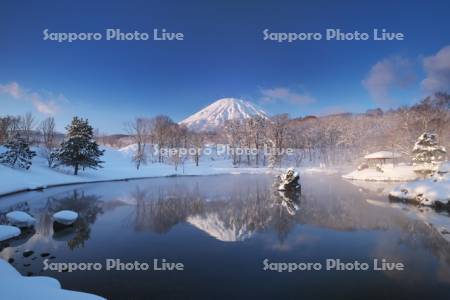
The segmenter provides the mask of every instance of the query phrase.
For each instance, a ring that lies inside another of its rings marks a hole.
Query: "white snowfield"
[[[105,298],[90,294],[62,289],[59,281],[53,278],[36,276],[32,277],[24,277],[18,272],[8,263],[4,260],[0,258],[0,276],[1,280],[0,285],[1,289],[0,290],[1,299],[28,300],[58,300],[62,299],[67,300],[100,300]]]
[[[180,125],[186,125],[189,129],[199,131],[205,131],[212,130],[220,126],[223,126],[227,120],[240,120],[247,119],[254,116],[259,116],[264,118],[268,118],[268,114],[254,104],[250,102],[239,99],[231,98],[224,98],[218,100],[182,121],[181,120]]]
[[[393,196],[393,197],[410,201],[415,202],[422,205],[431,206],[435,205],[436,201],[441,202],[445,204],[450,200],[450,173],[444,173],[446,174],[436,176],[436,178],[432,178],[403,184],[393,189],[388,195]]]
[[[157,163],[151,163],[142,166],[138,171],[131,160],[133,146],[130,146],[122,149],[117,149],[106,147],[105,155],[101,158],[104,162],[103,167],[97,170],[87,169],[84,171],[80,171],[78,176],[74,176],[72,169],[65,168],[53,169],[48,167],[45,160],[38,156],[33,159],[33,164],[29,170],[19,169],[13,169],[4,165],[0,164],[0,195],[21,191],[33,190],[43,188],[60,185],[104,181],[141,178],[180,175],[204,175],[233,174],[250,173],[248,174],[270,173],[275,171],[268,168],[245,168],[247,167],[237,168],[233,167],[231,161],[221,158],[217,158],[213,161],[208,157],[202,157],[198,167],[191,161],[186,161],[184,168],[181,164],[176,171],[173,165]]]
[[[346,179],[355,180],[378,181],[412,181],[418,179],[418,176],[416,172],[414,172],[414,167],[407,165],[401,165],[386,164],[382,165],[383,173],[373,168],[364,169],[360,171],[356,170],[350,173],[341,176]]]

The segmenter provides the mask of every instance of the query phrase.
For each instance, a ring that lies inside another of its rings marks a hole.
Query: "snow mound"
[[[394,166],[391,164],[386,164],[381,166],[382,172],[375,169],[370,169],[356,170],[350,173],[341,176],[346,179],[355,180],[380,181],[410,181],[415,180],[419,177],[415,171],[414,173],[414,167],[406,165],[398,165]]]
[[[18,228],[13,226],[5,225],[0,225],[0,242],[3,241],[19,236],[21,234],[21,230]],[[1,267],[0,269],[1,271]]]
[[[2,281],[2,287],[1,291],[2,299],[28,300],[41,299],[51,300],[55,299],[76,300],[100,300],[105,298],[86,293],[66,290],[62,289],[58,280],[48,277],[24,277],[18,272],[8,263],[2,259],[0,259],[0,277]]]
[[[258,116],[268,119],[268,114],[254,104],[250,102],[234,98],[224,98],[218,100],[182,121],[181,120],[180,125],[186,125],[189,129],[199,131],[210,131],[218,128],[224,125],[227,120],[241,120],[250,118],[254,116]]]
[[[421,180],[401,185],[393,189],[389,194],[389,196],[399,199],[415,202],[422,205],[429,206],[435,206],[437,201],[446,204],[450,199],[450,174],[445,175],[436,179],[429,179]]]
[[[36,223],[36,219],[24,212],[20,211],[13,211],[6,214],[6,217],[9,223],[15,226],[22,227],[32,227]]]
[[[53,219],[59,223],[66,225],[70,225],[74,223],[77,219],[78,217],[78,213],[68,210],[64,210],[58,212],[53,215]]]

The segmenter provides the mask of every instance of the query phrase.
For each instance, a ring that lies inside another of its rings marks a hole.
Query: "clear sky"
[[[40,119],[53,114],[60,130],[74,114],[86,117],[103,132],[122,132],[124,122],[138,116],[168,115],[176,121],[181,120],[217,99],[224,97],[237,97],[255,102],[272,114],[287,112],[294,117],[315,114],[320,115],[344,111],[359,112],[376,107],[388,108],[413,103],[425,95],[438,90],[450,90],[450,1],[180,1],[24,1],[2,0],[0,4],[0,115],[33,112]],[[154,28],[184,33],[184,41],[80,41],[60,43],[43,39],[43,31],[46,27],[51,32],[103,32],[107,28],[118,28],[124,32],[135,31],[152,33]],[[328,28],[339,28],[344,32],[372,32],[374,28],[404,33],[404,41],[300,41],[289,43],[263,40],[263,30],[267,28],[272,32],[324,32]]]

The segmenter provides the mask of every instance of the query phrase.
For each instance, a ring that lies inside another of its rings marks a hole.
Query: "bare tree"
[[[273,168],[276,164],[277,165],[281,166],[282,162],[282,154],[288,127],[289,118],[288,114],[280,114],[282,115],[277,115],[271,118],[271,121],[269,127],[269,141],[271,144],[272,150],[271,148],[270,164]]]
[[[10,116],[6,116],[4,117],[0,117],[0,145],[6,143],[8,139],[14,135],[17,132],[19,128],[19,117]]]
[[[55,121],[53,117],[49,117],[42,121],[40,125],[40,130],[42,137],[42,146],[40,151],[42,156],[46,159],[49,167],[53,167],[54,158],[54,154],[53,156],[54,151],[57,147],[56,142]]]
[[[241,120],[235,119],[237,120],[228,120],[225,124],[225,135],[229,146],[232,153],[232,160],[234,166],[239,166],[241,161],[241,157],[237,150],[242,147],[243,139],[242,124]]]
[[[28,144],[32,144],[34,142],[33,139],[33,131],[35,127],[35,119],[31,113],[26,113],[24,116],[20,117],[20,119],[19,128],[24,139]]]
[[[150,131],[151,121],[146,118],[137,118],[133,121],[126,124],[126,129],[132,137],[136,148],[135,152],[132,157],[132,160],[135,164],[138,171],[140,166],[147,163],[147,157],[146,146],[150,139],[151,129]]]
[[[203,133],[197,132],[190,132],[189,138],[190,144],[194,150],[193,153],[193,159],[195,163],[196,166],[199,166],[200,157],[201,157],[202,150],[204,146],[205,137]]]
[[[154,141],[157,145],[159,149],[163,149],[163,148],[168,146],[169,139],[172,128],[175,123],[167,116],[161,115],[151,118],[151,134]],[[163,162],[164,158],[161,151],[159,151],[158,158],[158,162]]]

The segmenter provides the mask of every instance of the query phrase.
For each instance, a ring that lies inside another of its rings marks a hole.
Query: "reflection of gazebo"
[[[364,158],[366,159],[367,163],[370,167],[374,167],[378,164],[384,164],[390,161],[391,159],[393,164],[396,158],[400,158],[402,156],[398,153],[389,151],[378,151],[380,152],[376,152],[366,155]]]

